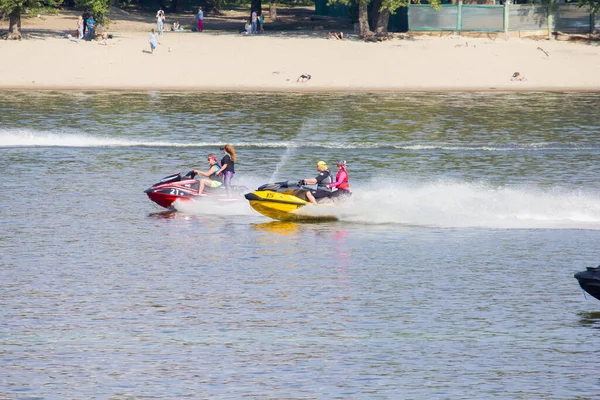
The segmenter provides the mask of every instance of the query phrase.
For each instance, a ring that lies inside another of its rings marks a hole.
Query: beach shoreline
[[[0,90],[108,91],[285,92],[549,92],[585,92],[600,91],[600,46],[551,40],[474,38],[452,35],[443,37],[413,36],[376,43],[366,43],[350,33],[345,40],[327,40],[325,32],[306,31],[270,32],[259,35],[246,36],[229,31],[189,32],[166,32],[154,54],[149,53],[148,36],[154,25],[149,22],[114,23],[113,38],[106,41],[79,42],[63,38],[59,27],[71,22],[72,15],[52,23],[34,20],[36,32],[44,32],[38,38],[19,41],[0,40],[0,54],[5,61],[0,66]],[[527,77],[527,81],[510,81],[516,71]],[[311,79],[306,83],[296,82],[301,74],[311,75]],[[27,33],[27,23],[22,29]]]
[[[0,90],[7,92],[35,91],[46,92],[108,92],[139,93],[148,92],[183,93],[295,93],[299,94],[340,93],[350,94],[355,93],[374,93],[378,94],[413,93],[541,93],[595,93],[600,92],[600,87],[559,87],[545,88],[541,87],[501,88],[443,87],[414,88],[408,87],[383,89],[366,87],[338,88],[319,87],[303,88],[279,88],[275,87],[263,88],[249,86],[213,87],[202,86],[196,87],[187,86],[183,87],[171,86],[153,87],[121,86],[117,87],[107,86],[66,86],[62,85],[52,86],[1,86]]]

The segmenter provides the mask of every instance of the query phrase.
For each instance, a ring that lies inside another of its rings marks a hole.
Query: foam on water
[[[435,144],[400,144],[361,141],[361,142],[346,141],[342,143],[310,139],[313,132],[311,126],[302,128],[307,133],[300,133],[294,140],[286,141],[254,142],[237,141],[232,144],[239,148],[257,148],[286,149],[286,156],[293,155],[299,149],[315,148],[352,150],[353,149],[397,149],[417,152],[422,151],[433,151],[437,150],[462,152],[466,151],[505,152],[524,150],[529,151],[551,151],[558,150],[585,151],[595,148],[588,146],[575,146],[571,144],[545,143],[522,143],[511,145],[481,146],[456,145],[443,143]],[[137,147],[214,148],[222,146],[222,142],[217,140],[186,142],[181,142],[168,140],[134,139],[82,133],[74,130],[50,131],[40,131],[28,129],[0,129],[0,147]],[[286,158],[281,160],[286,163]]]
[[[172,205],[176,210],[187,214],[200,215],[218,215],[223,216],[246,215],[252,215],[253,212],[247,201],[243,198],[236,199],[226,200],[203,199],[196,201],[177,201]]]
[[[532,229],[536,228],[559,229],[600,229],[600,195],[591,193],[572,192],[559,189],[543,190],[535,188],[525,188],[493,187],[483,184],[448,182],[433,182],[424,184],[394,184],[382,186],[369,185],[356,188],[351,202],[340,206],[338,216],[340,220],[364,223],[396,223],[420,226],[453,227],[477,227],[515,229]]]
[[[436,181],[424,183],[382,184],[375,182],[353,185],[353,195],[349,201],[326,207],[306,206],[299,210],[299,214],[317,218],[335,216],[339,221],[363,224],[398,224],[416,226],[452,228],[468,227],[502,229],[600,229],[600,194],[589,192],[574,192],[558,188],[545,189],[522,187],[495,187],[481,183]],[[175,209],[186,213],[200,215],[260,215],[251,209],[247,201],[243,197],[240,201],[224,202],[188,202],[175,204]],[[263,177],[245,177],[237,182],[249,188],[248,193],[267,181]]]

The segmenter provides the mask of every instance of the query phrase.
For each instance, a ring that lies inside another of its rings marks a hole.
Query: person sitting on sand
[[[103,32],[101,35],[101,41],[102,42],[98,43],[106,46],[107,44],[107,40],[113,38],[113,35],[108,33],[109,32]]]
[[[172,26],[171,31],[181,31],[183,30],[180,25],[179,21],[175,21],[177,22],[174,22]]]
[[[331,31],[328,34],[328,39],[333,40],[343,40],[343,32],[338,33]]]
[[[302,74],[297,80],[297,82],[304,83],[310,80],[311,79],[311,75],[306,74]]]
[[[512,81],[527,81],[527,78],[523,75],[522,75],[518,72],[516,72],[512,75],[511,80]]]
[[[244,30],[240,32],[245,35],[251,35],[252,26],[250,20],[249,20],[245,22]]]

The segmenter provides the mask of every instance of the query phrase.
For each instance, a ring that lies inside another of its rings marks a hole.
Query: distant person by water
[[[527,81],[527,78],[519,72],[516,72],[512,75],[511,80],[512,81]]]
[[[263,24],[264,26],[264,17],[261,11],[261,13],[258,19],[259,27],[259,31],[260,33],[264,33]]]
[[[198,10],[198,12],[196,16],[197,24],[197,28],[198,32],[202,32],[203,30],[203,21],[204,15],[201,7],[199,7]]]

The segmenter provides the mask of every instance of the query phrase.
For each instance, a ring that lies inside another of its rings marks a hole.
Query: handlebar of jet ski
[[[196,174],[194,170],[192,170],[188,172],[183,176],[185,177],[189,177],[191,179],[195,179],[193,178],[197,175]]]

